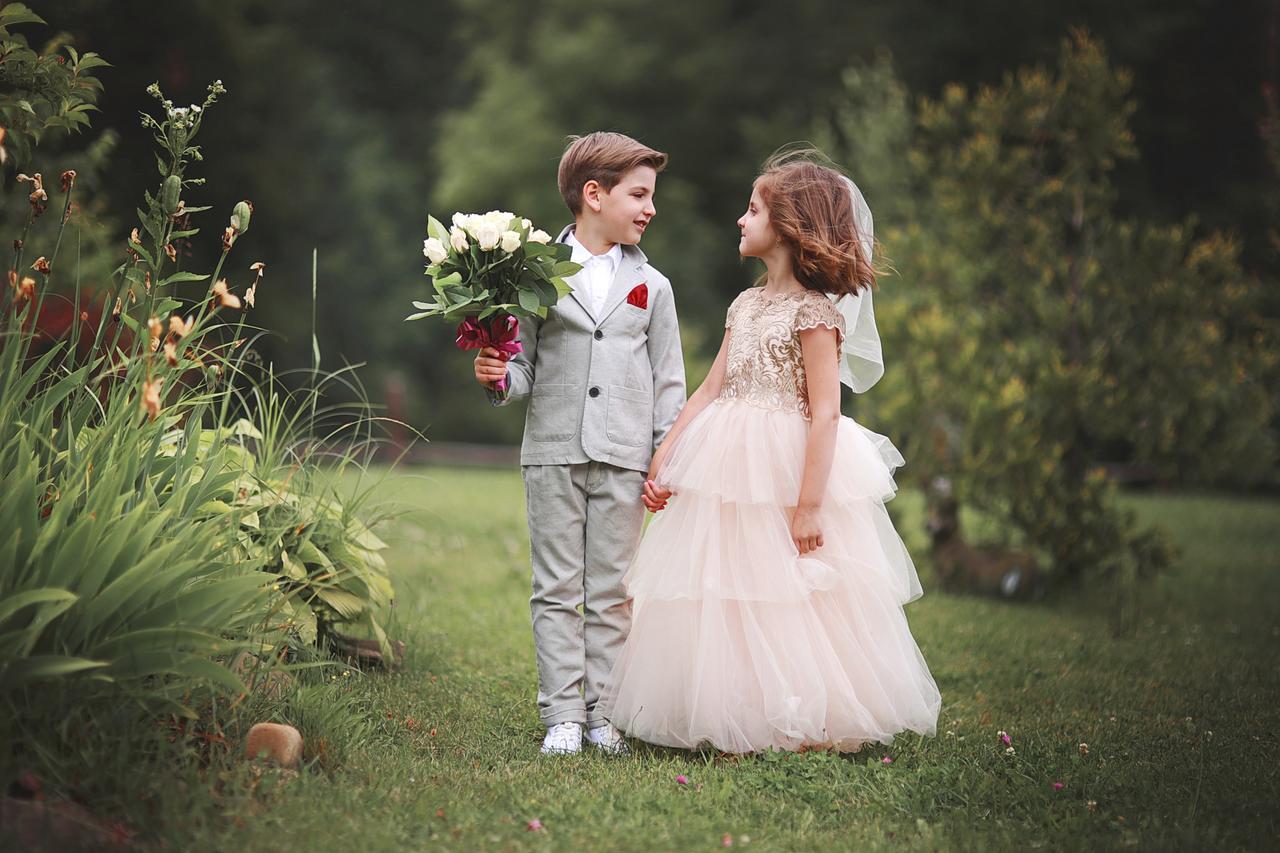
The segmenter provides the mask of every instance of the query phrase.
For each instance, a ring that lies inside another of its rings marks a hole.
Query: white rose
[[[442,242],[436,238],[429,238],[424,241],[424,255],[434,264],[438,264],[445,260],[448,255],[448,251]]]
[[[450,243],[453,248],[460,253],[465,253],[468,249],[469,245],[466,232],[460,227],[455,227],[450,230]]]
[[[522,228],[527,230],[530,229],[532,224],[530,220],[526,218],[521,218],[521,224]]]
[[[545,244],[549,242],[551,238],[548,233],[539,229],[537,229],[529,233],[528,242],[532,242]]]
[[[508,230],[501,233],[501,247],[504,252],[513,253],[520,248],[521,242],[519,232]]]
[[[466,228],[468,217],[464,214],[460,212],[455,212],[452,217],[452,224],[457,228]]]
[[[481,249],[487,251],[495,249],[498,245],[501,239],[502,228],[491,221],[485,220],[477,224],[474,229],[473,233]]]

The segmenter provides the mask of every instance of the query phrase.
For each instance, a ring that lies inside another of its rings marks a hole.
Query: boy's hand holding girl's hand
[[[508,370],[506,354],[493,347],[484,347],[479,352],[474,361],[475,379],[482,385],[493,391],[495,383],[506,377]]]
[[[661,468],[665,459],[665,451],[660,447],[653,456],[641,498],[647,510],[654,513],[662,510],[673,493],[672,491],[659,485],[657,481],[658,472]]]
[[[641,497],[643,503],[648,510],[655,513],[664,509],[667,501],[673,495],[672,491],[657,484],[650,474],[650,479],[645,480],[643,493]]]

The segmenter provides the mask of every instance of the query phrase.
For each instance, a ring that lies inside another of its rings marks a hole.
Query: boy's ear
[[[582,191],[582,196],[584,205],[597,213],[601,211],[602,207],[602,203],[600,197],[604,191],[599,182],[594,179],[590,179],[584,185]]]

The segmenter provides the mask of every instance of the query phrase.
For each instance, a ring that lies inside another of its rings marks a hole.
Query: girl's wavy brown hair
[[[767,160],[754,184],[768,210],[771,226],[780,239],[791,251],[794,275],[808,289],[838,295],[853,294],[876,285],[876,272],[871,258],[866,255],[855,220],[849,190],[839,170],[818,161],[821,153],[807,148],[776,153]]]

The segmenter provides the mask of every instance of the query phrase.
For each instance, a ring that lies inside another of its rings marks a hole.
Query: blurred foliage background
[[[273,331],[263,354],[283,368],[310,365],[312,249],[318,250],[317,330],[326,367],[356,361],[375,404],[402,387],[392,411],[435,440],[517,442],[522,422],[516,411],[492,412],[470,378],[470,356],[455,350],[447,327],[400,322],[425,287],[421,246],[427,212],[515,209],[552,233],[569,219],[555,189],[555,165],[567,135],[597,129],[626,131],[672,155],[657,192],[658,219],[643,248],[676,285],[691,384],[700,380],[714,352],[726,304],[758,271],[735,256],[735,224],[760,162],[779,145],[807,138],[821,144],[865,189],[893,275],[884,277],[879,300],[888,369],[883,385],[845,408],[910,447],[915,475],[924,478],[970,450],[965,437],[1011,429],[998,418],[949,406],[922,410],[920,394],[945,388],[956,399],[1018,395],[1011,382],[1031,383],[1036,406],[1069,399],[1078,416],[1053,435],[1020,442],[1026,455],[1065,441],[1077,476],[1096,461],[1147,464],[1169,481],[1241,484],[1275,481],[1275,336],[1277,259],[1272,234],[1277,193],[1273,128],[1277,3],[1158,0],[946,4],[932,0],[652,3],[640,7],[611,0],[533,0],[516,8],[467,0],[392,0],[363,6],[307,2],[66,0],[31,4],[51,25],[28,33],[33,45],[64,30],[81,51],[94,50],[111,62],[92,132],[44,144],[38,156],[79,167],[94,192],[78,244],[87,287],[116,261],[137,188],[155,180],[147,133],[136,118],[153,80],[181,105],[221,78],[230,95],[204,131],[209,189],[192,200],[222,210],[246,196],[257,206],[246,252],[270,264],[254,321]],[[1046,320],[1027,341],[1024,323],[993,327],[961,310],[1015,296],[1027,312],[1062,302],[1070,285],[1102,295],[1077,319]],[[1134,294],[1159,291],[1176,307],[1199,295],[1199,312],[1174,307],[1157,335],[1128,334],[1152,308]],[[1118,351],[1051,364],[1082,322],[1094,350],[1111,340]],[[1105,341],[1088,332],[1117,294],[1130,301],[1105,318]],[[1151,420],[1136,410],[1170,401],[1179,403]],[[1069,379],[1035,385],[1032,366]],[[23,215],[16,194],[6,191],[5,217]],[[1077,200],[1087,212],[1087,228],[1073,228]],[[1032,172],[993,169],[1013,157]],[[1102,412],[1106,427],[1083,428]]]

